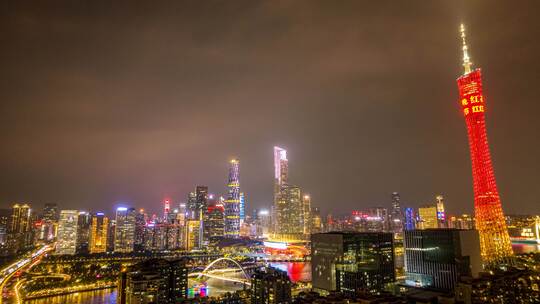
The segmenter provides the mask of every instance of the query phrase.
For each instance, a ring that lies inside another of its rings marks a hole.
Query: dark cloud
[[[481,1],[182,1],[123,5],[91,2],[1,4],[0,17],[0,96],[1,100],[0,203],[4,208],[14,201],[30,201],[36,206],[55,201],[63,208],[100,209],[111,210],[120,200],[157,211],[159,201],[166,196],[182,202],[196,184],[207,184],[214,193],[224,193],[228,158],[240,157],[242,189],[247,192],[249,208],[270,206],[272,199],[272,145],[281,145],[289,150],[291,180],[312,194],[314,206],[336,213],[378,205],[389,205],[391,191],[399,191],[407,205],[419,206],[443,192],[450,212],[472,211],[471,175],[465,126],[458,107],[455,79],[461,72],[457,25],[464,20],[469,28],[471,54],[475,65],[483,67],[488,109],[488,130],[503,206],[508,213],[540,212],[538,181],[540,146],[537,141],[540,88],[539,84],[540,22],[532,13],[538,9],[537,1]]]

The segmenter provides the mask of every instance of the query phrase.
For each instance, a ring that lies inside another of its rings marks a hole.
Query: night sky
[[[27,201],[40,210],[44,203],[58,203],[61,209],[110,210],[121,203],[160,212],[162,198],[185,202],[188,193],[198,184],[208,185],[212,193],[225,194],[229,158],[239,157],[242,189],[247,195],[247,209],[270,207],[273,195],[273,145],[285,147],[289,154],[290,181],[312,195],[313,204],[325,213],[344,214],[352,210],[378,206],[390,207],[390,193],[399,191],[404,205],[416,207],[433,201],[436,194],[443,193],[449,213],[473,211],[472,182],[466,128],[459,106],[455,79],[462,73],[458,23],[465,22],[468,30],[470,53],[475,67],[483,67],[489,139],[503,207],[506,213],[540,213],[540,25],[538,1],[466,1],[466,6],[455,1],[234,1],[220,1],[128,2],[123,6],[97,1],[12,2],[0,3],[0,207],[7,208],[14,202]]]

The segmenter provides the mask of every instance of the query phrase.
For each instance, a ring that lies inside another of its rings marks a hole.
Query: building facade
[[[291,292],[292,284],[286,272],[271,268],[265,268],[263,269],[256,269],[251,278],[251,304],[281,304],[292,303],[292,297]]]
[[[136,215],[136,212],[134,208],[119,207],[116,211],[116,221],[114,237],[114,252],[118,252],[127,253],[134,251]]]
[[[328,292],[335,291],[346,293],[354,293],[361,291],[372,293],[377,293],[382,291],[386,285],[395,281],[394,264],[394,255],[393,234],[382,232],[330,232],[311,235],[312,271],[312,285],[314,289]]]
[[[454,290],[460,277],[465,276],[477,277],[482,268],[482,263],[480,254],[479,239],[478,232],[474,230],[442,229],[427,229],[425,230],[407,230],[404,234],[406,284],[411,286],[434,289],[444,291],[449,291]]]
[[[55,254],[59,255],[70,254],[76,254],[77,244],[78,220],[79,210],[61,210],[59,220],[57,241]]]
[[[89,253],[103,253],[107,251],[107,241],[109,225],[109,220],[103,212],[98,212],[93,215],[91,221],[90,236],[90,240]]]

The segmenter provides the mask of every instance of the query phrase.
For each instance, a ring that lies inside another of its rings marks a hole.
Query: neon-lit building
[[[429,206],[425,206],[418,208],[418,214],[420,222],[418,228],[421,229],[432,229],[439,228],[437,214],[437,207],[435,206],[431,206],[427,205]]]
[[[414,209],[410,207],[406,207],[408,208],[405,208],[405,230],[414,230],[416,227],[416,221],[415,216]]]
[[[109,219],[105,216],[103,212],[98,212],[92,216],[91,223],[91,228],[89,250],[90,253],[101,253],[106,252],[107,246],[107,235],[109,227]]]
[[[461,30],[464,74],[457,79],[460,99],[460,103],[467,127],[472,167],[476,228],[479,232],[482,256],[486,265],[510,258],[513,254],[494,174],[487,137],[485,118],[486,105],[482,90],[481,69],[472,70],[472,63],[469,58],[464,25],[462,23]]]
[[[225,237],[232,238],[238,238],[240,234],[240,195],[239,172],[239,161],[236,159],[232,159],[230,162],[228,182],[228,196],[225,202],[225,225],[224,229]]]
[[[442,228],[447,228],[446,216],[444,204],[444,197],[441,195],[437,195],[439,196],[436,196],[437,217],[439,223],[439,227]]]
[[[245,220],[245,194],[246,193],[242,192],[240,194],[240,202],[239,209],[240,223],[242,224]]]

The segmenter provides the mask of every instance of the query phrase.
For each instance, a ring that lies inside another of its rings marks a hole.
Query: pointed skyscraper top
[[[463,60],[464,74],[467,74],[471,72],[471,69],[472,63],[468,54],[468,48],[466,42],[466,37],[465,28],[464,24],[461,24],[460,29],[461,36],[462,40]]]

